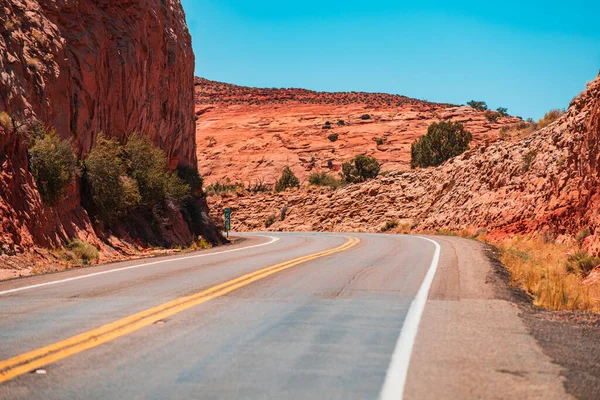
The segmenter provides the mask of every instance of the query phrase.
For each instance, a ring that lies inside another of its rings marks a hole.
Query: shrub
[[[539,120],[537,124],[537,128],[538,130],[543,128],[549,125],[560,118],[564,113],[565,112],[559,109],[554,109],[545,114],[543,118]]]
[[[183,164],[179,164],[176,169],[177,176],[183,180],[190,188],[192,194],[196,193],[202,189],[203,184],[203,180],[196,168]]]
[[[72,180],[77,170],[77,160],[70,142],[60,139],[55,131],[46,132],[30,142],[28,151],[29,155],[31,171],[36,181],[38,189],[44,202],[49,205],[55,205],[65,195],[67,186]]]
[[[127,171],[124,152],[122,145],[114,139],[108,139],[101,135],[97,139],[95,146],[91,150],[84,163],[85,169],[84,177],[92,200],[100,216],[109,220],[120,215],[127,209],[140,203],[141,199],[137,181],[127,176]]]
[[[369,120],[371,119],[371,115],[369,114],[364,114],[359,118],[362,120]]]
[[[82,241],[78,239],[74,239],[69,243],[67,247],[71,250],[75,257],[80,260],[85,264],[89,264],[93,261],[98,261],[99,257],[99,253],[97,249],[92,245]]]
[[[486,102],[482,101],[478,101],[472,100],[468,102],[467,101],[467,105],[479,111],[484,111],[488,110],[488,106],[487,106]]]
[[[567,269],[571,272],[577,272],[584,277],[588,275],[592,270],[600,264],[600,258],[591,256],[584,252],[580,252],[570,255],[568,259]]]
[[[186,184],[178,175],[168,172],[167,161],[164,151],[152,144],[149,139],[137,133],[130,136],[124,148],[129,162],[129,176],[136,180],[139,188],[142,204],[149,206],[162,204],[167,199],[179,203],[189,197],[191,193],[190,185]]]
[[[330,134],[329,136],[328,134],[328,139],[332,142],[334,142],[338,140],[339,136],[338,134]]]
[[[395,220],[391,221],[387,221],[383,227],[381,228],[381,232],[385,232],[398,227],[399,226],[399,222]]]
[[[275,191],[280,192],[290,188],[299,187],[300,185],[298,178],[294,175],[288,165],[283,170],[282,174],[280,178],[277,182],[275,186]]]
[[[325,172],[316,172],[310,174],[308,179],[310,185],[319,186],[325,186],[333,188],[340,187],[342,182],[331,175]]]
[[[373,140],[375,141],[378,146],[383,145],[385,141],[384,140],[383,138],[374,138]]]
[[[505,117],[509,115],[508,113],[508,109],[504,107],[498,107],[496,111],[500,116]]]
[[[348,162],[342,164],[342,176],[344,181],[348,183],[358,183],[366,181],[366,180],[375,178],[378,176],[380,169],[380,164],[375,158],[363,155],[358,155]]]
[[[4,130],[8,131],[12,131],[14,128],[12,118],[9,113],[2,111],[4,112],[0,112],[0,126],[5,129]]]
[[[276,219],[275,215],[271,215],[267,217],[265,221],[265,227],[268,228],[275,223]]]
[[[416,140],[411,146],[411,168],[437,166],[441,164],[449,159],[457,156],[469,149],[469,145],[472,139],[471,133],[465,129],[461,122],[440,122],[438,123],[433,123],[429,126],[427,134]]]
[[[489,122],[496,123],[497,121],[500,116],[498,113],[488,110],[487,112],[486,110],[485,116],[486,118]]]
[[[42,63],[39,59],[34,57],[29,59],[26,64],[27,64],[28,68],[35,72],[40,71],[42,68]]]
[[[340,126],[345,126],[345,121],[343,120],[338,120],[337,125]]]
[[[525,154],[522,159],[522,162],[521,169],[523,173],[528,172],[531,167],[537,155],[537,151],[535,150],[531,150]]]

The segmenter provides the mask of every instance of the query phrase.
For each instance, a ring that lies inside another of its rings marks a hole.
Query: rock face
[[[79,157],[85,156],[100,133],[121,139],[132,131],[142,132],[166,152],[171,169],[180,164],[197,167],[194,119],[194,57],[182,7],[178,0],[158,0],[104,1],[86,0],[71,1],[53,0],[0,0],[0,111],[10,114],[17,125],[35,119],[55,128],[61,137],[72,141]],[[119,249],[120,238],[142,243],[147,240],[159,239],[164,244],[190,244],[198,230],[212,239],[218,239],[219,234],[210,220],[196,221],[195,227],[185,221],[179,210],[167,210],[159,227],[153,226],[151,232],[143,232],[146,226],[118,226],[109,234],[102,226],[93,224],[81,203],[79,181],[70,186],[65,200],[52,210],[43,204],[29,169],[25,138],[11,129],[0,130],[0,255],[12,255],[36,246],[56,247],[73,238],[79,238],[100,247],[108,243]]]
[[[246,196],[242,195],[210,199],[216,213],[223,207],[232,207],[232,225],[235,230],[264,230],[266,217],[276,215],[278,220],[268,229],[277,230],[378,231],[388,221],[404,222],[416,231],[444,229],[454,230],[469,229],[483,229],[497,236],[531,232],[546,232],[556,235],[575,235],[585,228],[590,228],[591,235],[585,239],[585,246],[597,253],[600,248],[600,78],[598,76],[571,104],[567,112],[556,122],[517,142],[499,140],[491,144],[482,144],[438,167],[391,174],[359,185],[352,185],[336,190],[317,189],[309,192],[297,191],[274,195]],[[288,208],[283,222],[279,217],[284,206]]]
[[[397,95],[362,93],[323,93],[300,89],[260,89],[237,86],[196,78],[196,107],[200,171],[208,184],[227,178],[248,184],[261,180],[271,184],[279,177],[284,166],[288,164],[302,181],[313,171],[339,172],[342,163],[359,154],[374,156],[381,162],[383,171],[405,171],[409,169],[411,143],[426,132],[430,123],[444,120],[461,121],[474,135],[474,145],[496,140],[502,127],[521,121],[517,118],[504,117],[495,122],[489,122],[484,113],[471,108],[427,102]],[[329,135],[337,135],[335,141],[329,140]],[[369,119],[362,119],[366,113]],[[211,144],[207,138],[214,138]]]

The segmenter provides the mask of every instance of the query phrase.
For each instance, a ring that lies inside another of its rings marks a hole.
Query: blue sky
[[[324,91],[362,91],[395,93],[432,101],[462,104],[472,99],[486,101],[491,108],[505,106],[512,115],[539,118],[549,109],[567,107],[572,98],[585,88],[585,83],[596,77],[600,68],[600,2],[593,0],[548,1],[532,0],[507,0],[500,2],[456,0],[402,1],[374,0],[369,1],[261,0],[183,0],[196,58],[196,74],[209,79],[249,86],[266,87],[299,87]]]

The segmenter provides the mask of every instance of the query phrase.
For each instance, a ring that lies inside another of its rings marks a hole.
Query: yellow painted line
[[[0,362],[0,383],[4,382],[41,367],[108,342],[136,331],[151,324],[179,313],[185,310],[213,299],[227,294],[269,276],[303,263],[322,257],[347,250],[361,241],[355,237],[346,237],[347,242],[336,248],[301,257],[246,274],[234,279],[189,296],[182,297],[124,318],[72,337],[16,356]]]

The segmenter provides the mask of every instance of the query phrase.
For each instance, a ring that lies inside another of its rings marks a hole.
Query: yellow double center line
[[[354,237],[345,237],[349,240],[339,247],[294,259],[247,274],[192,295],[183,297],[143,311],[97,328],[47,346],[30,351],[0,362],[0,383],[4,382],[41,367],[116,339],[190,308],[234,291],[240,288],[279,272],[309,261],[346,250],[358,244],[360,240]]]

